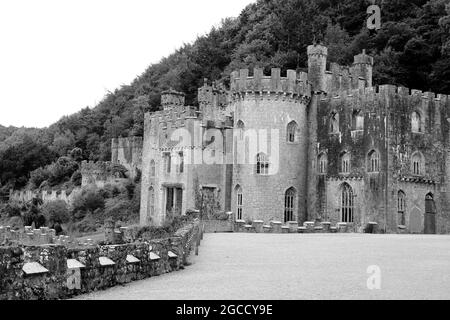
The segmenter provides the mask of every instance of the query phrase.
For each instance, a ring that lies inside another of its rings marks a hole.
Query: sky
[[[59,120],[62,116],[74,113],[85,107],[94,107],[107,93],[124,84],[128,84],[151,64],[170,54],[185,43],[191,43],[199,36],[206,34],[214,26],[218,26],[224,17],[237,17],[245,6],[256,1],[252,0],[51,0],[9,0],[0,2],[0,124],[6,126],[45,127]]]

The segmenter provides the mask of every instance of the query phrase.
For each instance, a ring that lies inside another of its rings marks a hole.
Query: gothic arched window
[[[241,187],[237,185],[236,190],[236,209],[237,211],[236,220],[242,220],[243,216],[243,192]]]
[[[297,141],[296,135],[298,127],[297,123],[294,121],[293,121],[289,123],[287,127],[287,141],[291,143],[293,143]]]
[[[353,190],[349,184],[345,183],[344,183],[341,188],[341,221],[344,222],[350,223],[354,222],[354,197]]]
[[[237,123],[236,127],[237,127],[238,136],[240,140],[243,140],[244,138],[245,125],[243,121],[239,120]]]
[[[364,128],[364,117],[361,111],[357,110],[355,110],[352,115],[352,130],[363,130]]]
[[[335,134],[335,133],[339,133],[339,114],[337,113],[332,113],[330,119],[330,133]]]
[[[375,150],[373,150],[369,152],[368,157],[368,172],[379,172],[380,170],[380,157],[379,153]]]
[[[150,187],[149,192],[149,199],[148,197],[149,205],[149,210],[150,216],[154,216],[154,208],[155,198],[154,200],[155,195],[153,187]]]
[[[156,176],[156,170],[155,161],[152,159],[150,163],[150,177],[153,178]]]
[[[415,175],[423,175],[423,171],[424,165],[423,155],[419,152],[415,152],[412,156],[411,161],[411,165],[412,173]]]
[[[284,221],[285,223],[291,221],[296,221],[296,219],[294,219],[294,212],[296,192],[294,188],[291,188],[286,191],[285,196],[285,204],[284,217]]]
[[[263,153],[259,153],[256,158],[256,174],[261,175],[268,175],[269,171],[269,160],[267,155]]]
[[[327,169],[328,163],[327,154],[323,153],[321,153],[318,158],[318,173],[321,174],[325,174],[327,173]]]
[[[411,116],[411,128],[412,132],[417,133],[421,133],[423,132],[421,116],[418,112],[413,112]]]
[[[350,154],[349,152],[345,152],[341,154],[341,165],[340,172],[343,173],[350,173],[350,169],[351,159]]]
[[[405,217],[406,205],[406,196],[404,192],[400,190],[398,193],[397,202],[398,221],[398,225],[402,225],[402,226],[406,225]]]

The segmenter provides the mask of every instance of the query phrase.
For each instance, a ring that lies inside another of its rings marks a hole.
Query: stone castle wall
[[[178,270],[184,266],[191,251],[198,243],[200,229],[198,221],[177,231],[172,238],[120,245],[91,246],[83,248],[68,248],[62,245],[0,247],[0,300],[38,300],[67,298],[76,295],[104,289],[114,286]]]

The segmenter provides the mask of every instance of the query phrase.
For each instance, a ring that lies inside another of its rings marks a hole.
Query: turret
[[[177,108],[181,107],[185,105],[185,95],[172,89],[165,91],[162,92],[161,97],[161,104],[164,110],[169,110],[173,108]]]
[[[371,56],[367,55],[365,49],[364,49],[362,53],[355,56],[354,57],[354,61],[351,72],[354,77],[360,77],[365,79],[366,81],[366,86],[368,87],[372,87],[372,79],[374,59]]]
[[[308,80],[312,87],[312,91],[318,93],[326,91],[326,77],[325,75],[327,59],[328,49],[323,46],[318,44],[314,44],[307,47],[308,59]]]

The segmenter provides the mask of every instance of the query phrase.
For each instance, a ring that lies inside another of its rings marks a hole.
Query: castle
[[[185,106],[184,94],[171,90],[162,93],[162,111],[146,114],[143,141],[134,138],[112,141],[113,163],[121,162],[133,172],[142,171],[140,220],[142,225],[162,225],[168,214],[177,215],[198,207],[212,215],[214,211],[231,211],[235,220],[253,220],[290,222],[327,221],[332,223],[345,222],[356,232],[360,232],[370,223],[376,222],[384,232],[449,233],[449,195],[450,161],[449,122],[450,102],[448,96],[388,85],[374,86],[372,82],[373,58],[363,52],[355,57],[351,68],[332,63],[327,71],[327,47],[316,44],[308,47],[308,73],[289,70],[282,76],[280,69],[273,69],[268,77],[261,69],[254,69],[252,74],[246,69],[231,73],[229,91],[220,85],[210,85],[206,82],[198,91],[199,107]]]

